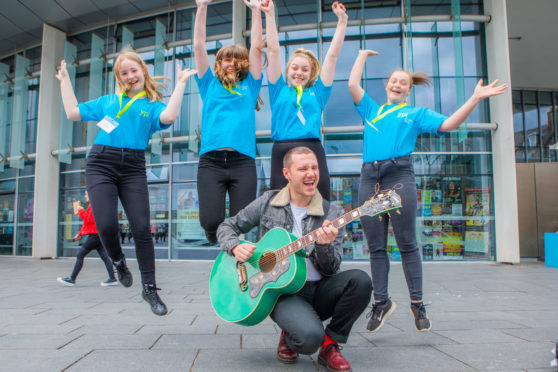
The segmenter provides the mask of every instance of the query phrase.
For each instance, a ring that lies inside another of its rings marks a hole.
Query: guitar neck
[[[293,242],[277,250],[275,253],[277,261],[281,260],[303,249],[308,246],[317,241],[317,231],[322,227],[316,229]],[[360,208],[357,208],[349,212],[332,221],[331,220],[331,225],[337,228],[340,228],[357,219],[361,217]]]

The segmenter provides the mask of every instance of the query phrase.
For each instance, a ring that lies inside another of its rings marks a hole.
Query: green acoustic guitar
[[[241,263],[232,256],[225,252],[221,252],[214,263],[210,278],[210,295],[212,306],[219,317],[227,321],[247,326],[255,325],[261,322],[271,313],[279,296],[283,294],[297,293],[305,284],[307,273],[304,248],[313,243],[317,240],[316,230],[298,239],[283,228],[274,228],[267,232],[257,244],[254,254],[248,261]],[[376,195],[360,207],[349,212],[331,222],[336,228],[340,228],[364,215],[374,216],[401,208],[401,198],[394,190],[388,190]]]

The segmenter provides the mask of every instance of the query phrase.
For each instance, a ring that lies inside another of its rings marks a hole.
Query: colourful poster
[[[490,188],[474,188],[470,189],[465,189],[465,216],[474,217],[467,219],[466,224],[468,226],[482,226],[487,223],[487,218],[490,214]]]

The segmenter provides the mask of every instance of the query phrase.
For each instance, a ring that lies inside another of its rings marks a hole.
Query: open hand
[[[320,245],[325,245],[329,244],[333,242],[337,236],[339,232],[337,228],[333,226],[329,220],[325,220],[320,229],[316,230],[317,238],[316,243]]]
[[[62,81],[64,78],[69,77],[67,69],[65,60],[62,60],[59,67],[57,72],[56,77],[58,80]]]
[[[177,82],[186,83],[186,82],[189,78],[197,73],[197,70],[188,68],[182,69],[181,68],[179,64],[177,64]]]
[[[243,262],[247,261],[253,254],[256,248],[254,245],[246,243],[241,243],[237,245],[232,249],[232,252],[234,256],[238,261]]]
[[[341,3],[337,1],[336,1],[332,4],[332,8],[334,13],[338,18],[340,20],[348,20],[348,15],[347,15],[345,6]]]
[[[473,97],[477,98],[479,101],[486,98],[502,94],[508,88],[508,84],[504,84],[497,86],[495,85],[499,82],[498,78],[491,83],[487,85],[483,86],[483,79],[480,79],[475,88],[473,95]]]
[[[263,0],[260,5],[261,9],[266,15],[271,14],[273,14],[274,8],[274,4],[272,0]]]

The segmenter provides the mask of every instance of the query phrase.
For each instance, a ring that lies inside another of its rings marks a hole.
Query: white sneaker
[[[108,279],[105,281],[100,283],[101,286],[114,286],[118,285],[118,281],[115,279]]]

